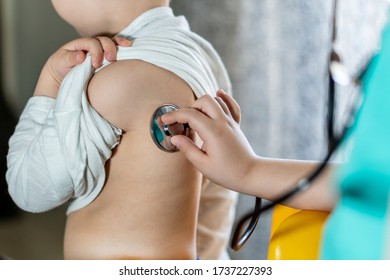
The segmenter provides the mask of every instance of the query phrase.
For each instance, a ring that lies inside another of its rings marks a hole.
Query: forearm
[[[241,186],[241,191],[245,193],[264,198],[271,201],[277,198],[293,188],[297,182],[304,178],[314,170],[318,166],[319,162],[309,161],[288,160],[280,159],[276,159],[257,157],[253,164],[252,168],[245,181],[245,186]],[[331,172],[332,168],[329,164],[322,173],[314,181],[307,190],[296,195],[284,203],[285,205],[300,209],[320,210],[329,211],[333,208],[336,199],[331,186]]]
[[[58,90],[60,86],[61,82],[60,80],[56,80],[52,74],[50,72],[50,68],[48,63],[46,63],[41,72],[35,88],[34,95],[35,96],[47,96],[52,98],[56,98],[58,93]]]

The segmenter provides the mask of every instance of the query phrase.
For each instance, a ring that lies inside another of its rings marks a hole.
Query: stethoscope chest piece
[[[170,140],[172,136],[179,135],[184,135],[189,136],[189,128],[187,124],[176,123],[172,124],[166,124],[161,121],[161,116],[169,112],[175,111],[179,109],[179,107],[173,104],[164,104],[156,109],[153,114],[150,123],[150,130],[151,136],[154,142],[158,148],[166,152],[174,152],[178,151],[177,147],[172,144]]]

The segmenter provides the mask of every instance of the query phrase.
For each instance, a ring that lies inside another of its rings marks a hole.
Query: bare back
[[[173,103],[181,107],[189,106],[195,101],[191,89],[182,79],[170,72],[142,61],[134,60],[117,61],[100,71],[92,78],[88,88],[88,95],[91,105],[107,120],[124,131],[120,145],[113,151],[113,155],[106,165],[106,180],[103,190],[91,204],[69,215],[66,227],[64,249],[66,259],[192,259],[196,257],[196,223],[201,183],[201,174],[179,153],[164,153],[154,145],[149,132],[149,122],[154,109],[165,103]]]

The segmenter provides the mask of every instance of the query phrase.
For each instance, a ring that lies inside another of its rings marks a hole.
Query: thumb
[[[70,70],[77,65],[81,64],[85,60],[86,54],[82,51],[74,51],[62,50],[57,52],[50,57],[48,63],[49,70],[53,77],[60,83]]]
[[[67,60],[69,64],[68,67],[73,67],[84,62],[86,56],[84,52],[82,51],[67,51],[67,53],[66,54],[68,59]]]
[[[176,135],[171,138],[171,143],[177,147],[180,151],[195,167],[199,169],[202,166],[206,156],[204,152],[195,145],[188,137],[181,135]]]
[[[84,62],[86,55],[83,51],[79,50],[62,50],[61,52],[57,54],[57,58],[54,61],[56,65],[55,69],[62,69],[68,71],[75,66],[80,64]]]

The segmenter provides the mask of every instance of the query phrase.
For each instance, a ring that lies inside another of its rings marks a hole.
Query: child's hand
[[[113,39],[101,36],[102,37],[90,38],[80,38],[67,43],[50,56],[43,68],[35,90],[34,95],[44,95],[56,98],[60,85],[63,79],[74,66],[82,63],[85,59],[87,51],[91,56],[92,65],[95,69],[101,66],[104,58],[109,61],[116,61],[116,46],[130,46],[131,42],[123,38],[115,38]]]
[[[243,186],[243,183],[249,175],[256,156],[245,136],[239,127],[240,115],[240,109],[237,103],[229,96],[219,91],[216,98],[213,98],[209,95],[205,95],[196,100],[191,108],[182,108],[176,111],[168,113],[162,116],[162,121],[168,124],[177,123],[188,123],[191,128],[196,132],[203,141],[202,147],[196,146],[190,139],[183,135],[172,136],[171,141],[182,153],[198,170],[215,183],[233,189],[238,186]]]

